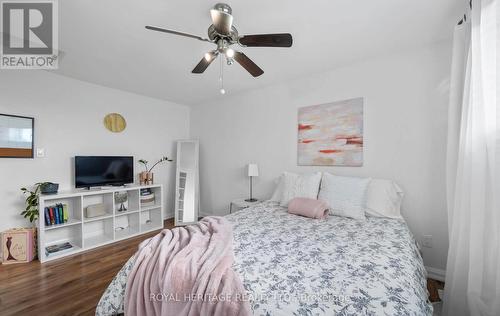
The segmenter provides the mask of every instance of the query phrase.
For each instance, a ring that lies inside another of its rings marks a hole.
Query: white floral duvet
[[[233,224],[235,260],[234,268],[239,274],[249,295],[254,315],[432,315],[432,306],[427,300],[426,275],[422,260],[409,229],[403,220],[368,217],[365,222],[331,215],[325,220],[317,220],[289,214],[275,203],[267,201],[225,217]],[[131,258],[124,266],[104,293],[96,309],[96,315],[110,315],[122,313],[126,279],[135,261]]]

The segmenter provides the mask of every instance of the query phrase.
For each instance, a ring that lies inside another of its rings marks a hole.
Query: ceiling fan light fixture
[[[230,46],[237,44],[242,47],[291,47],[293,43],[292,35],[288,33],[262,34],[246,35],[240,36],[238,31],[233,24],[232,8],[227,4],[223,3],[217,3],[210,11],[212,22],[208,29],[208,38],[174,30],[146,25],[146,29],[181,36],[215,44],[217,48],[205,54],[191,72],[194,74],[201,74],[220,56],[221,74],[220,80],[221,82],[221,94],[225,94],[222,74],[223,64],[231,65],[236,62],[254,77],[259,77],[265,72],[242,52],[233,50]]]
[[[233,49],[229,48],[228,47],[225,51],[225,54],[227,58],[233,58],[235,54],[235,51]]]

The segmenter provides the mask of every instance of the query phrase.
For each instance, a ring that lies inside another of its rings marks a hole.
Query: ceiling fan
[[[222,3],[217,3],[210,11],[211,18],[213,23],[208,29],[208,38],[204,38],[199,36],[173,30],[150,26],[146,26],[146,29],[187,37],[216,44],[217,48],[205,54],[205,55],[192,71],[192,73],[200,74],[204,72],[213,61],[221,54],[221,59],[225,57],[228,65],[233,64],[235,60],[255,78],[261,75],[265,72],[242,52],[236,51],[229,46],[237,44],[243,47],[292,47],[292,35],[288,33],[272,34],[248,35],[240,36],[233,23],[232,9],[229,5]]]

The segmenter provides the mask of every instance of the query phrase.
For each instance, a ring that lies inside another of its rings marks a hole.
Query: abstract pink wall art
[[[305,166],[350,166],[357,167],[363,165],[363,114],[364,98],[357,98],[348,100],[319,105],[304,107],[298,109],[298,165]]]

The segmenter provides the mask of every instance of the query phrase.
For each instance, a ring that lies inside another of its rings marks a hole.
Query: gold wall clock
[[[115,133],[119,133],[126,129],[126,121],[123,116],[117,113],[110,113],[104,117],[104,126],[110,131]]]

